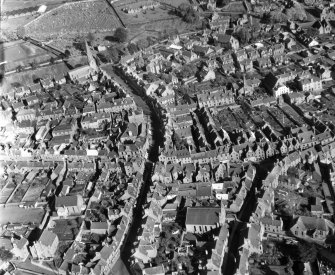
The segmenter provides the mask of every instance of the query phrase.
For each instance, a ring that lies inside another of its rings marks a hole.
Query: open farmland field
[[[38,16],[36,15],[25,15],[27,16],[22,16],[15,18],[1,20],[0,25],[0,41],[4,42],[5,41],[9,41],[18,40],[17,31],[18,28],[23,26],[31,21]]]
[[[107,3],[105,0],[95,0],[93,1],[84,1],[71,3],[67,3],[52,10],[42,15],[26,25],[25,26],[25,35],[41,40],[47,40],[65,34],[74,34],[72,35],[85,34],[95,31],[110,31],[122,25],[114,11]]]
[[[127,27],[129,34],[129,41],[135,42],[139,39],[142,39],[148,37],[154,37],[158,38],[165,32],[174,33],[176,29],[180,33],[191,31],[196,27],[194,24],[189,24],[185,22],[178,16],[172,13],[171,12],[171,8],[167,8],[164,4],[158,7],[153,10],[149,9],[143,12],[133,14],[129,14],[122,11],[128,1],[119,1],[113,4],[122,21]],[[181,3],[186,2],[181,0],[179,2]]]
[[[0,91],[5,91],[8,89],[12,89],[15,85],[19,84],[23,86],[28,86],[32,84],[33,82],[33,77],[36,76],[42,78],[52,78],[56,76],[62,76],[66,75],[69,70],[67,66],[63,62],[61,63],[54,64],[46,67],[42,67],[38,68],[35,70],[30,70],[17,73],[5,76],[3,82],[2,87],[0,87]]]
[[[72,0],[5,0],[3,1],[2,10],[4,12],[6,12],[20,9],[34,7],[42,5],[46,5],[48,9],[48,10],[56,7],[66,2],[72,2]]]
[[[31,62],[36,61],[37,64],[49,61],[51,57],[56,57],[56,56],[28,42],[20,40],[18,41],[0,44],[0,62],[7,61],[7,63],[5,66],[5,71],[10,71],[14,69],[20,65],[24,66],[28,66]]]

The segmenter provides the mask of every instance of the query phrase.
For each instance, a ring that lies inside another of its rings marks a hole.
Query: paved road
[[[241,210],[236,218],[240,221],[236,221],[230,233],[228,245],[228,253],[226,258],[223,267],[222,273],[226,275],[235,274],[237,267],[235,260],[239,258],[239,248],[243,239],[243,230],[246,224],[249,220],[256,206],[257,200],[256,191],[255,193],[257,187],[258,191],[262,184],[262,180],[266,178],[267,173],[273,165],[272,164],[272,160],[270,160],[269,163],[256,164],[256,173],[251,190],[248,193]]]
[[[164,125],[160,121],[160,119],[155,112],[151,103],[151,99],[145,95],[139,93],[134,87],[132,88],[130,83],[126,80],[122,78],[115,74],[114,78],[118,83],[122,85],[125,90],[133,96],[136,103],[139,106],[143,109],[145,114],[150,116],[151,121],[152,125],[152,138],[153,142],[150,148],[148,160],[146,163],[145,168],[143,179],[143,184],[138,199],[137,204],[133,212],[133,219],[132,224],[129,231],[127,240],[125,245],[121,254],[121,257],[130,274],[131,273],[130,258],[132,254],[133,244],[137,239],[137,231],[141,228],[142,220],[142,207],[146,200],[146,196],[149,190],[151,183],[151,177],[154,165],[152,164],[157,161],[158,155],[158,151],[159,147],[162,143],[163,139],[163,132],[161,129],[161,125]]]

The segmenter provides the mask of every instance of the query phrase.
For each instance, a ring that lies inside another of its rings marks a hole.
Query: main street
[[[131,226],[129,230],[127,239],[121,252],[121,259],[131,274],[131,264],[130,260],[132,253],[133,245],[137,238],[138,231],[141,227],[142,221],[142,217],[143,205],[146,201],[146,197],[151,184],[151,177],[155,163],[158,159],[159,146],[162,146],[163,142],[163,135],[164,131],[161,128],[163,124],[154,109],[152,99],[136,90],[136,86],[131,86],[131,84],[128,80],[123,78],[116,74],[113,77],[128,93],[132,95],[137,105],[138,106],[143,109],[145,115],[149,115],[151,122],[151,129],[152,140],[149,152],[149,156],[145,166],[143,178],[143,183],[138,197],[136,206],[133,210],[133,218]]]
[[[222,267],[222,273],[227,275],[234,274],[238,266],[235,260],[239,258],[239,248],[242,243],[244,235],[243,231],[251,216],[255,208],[256,208],[257,198],[256,190],[260,190],[262,185],[262,181],[266,178],[267,172],[271,170],[274,162],[270,161],[265,164],[263,163],[255,164],[256,170],[256,174],[251,189],[248,193],[242,207],[232,228],[230,231],[230,234],[228,244],[228,252],[224,260],[224,263]]]

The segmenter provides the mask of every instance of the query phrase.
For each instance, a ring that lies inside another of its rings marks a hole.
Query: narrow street
[[[242,230],[245,228],[246,224],[249,220],[256,206],[257,200],[256,189],[260,189],[262,185],[262,180],[266,179],[268,169],[267,165],[272,166],[272,163],[268,163],[264,166],[260,164],[255,165],[256,167],[256,173],[251,190],[249,191],[241,209],[237,216],[237,220],[234,224],[232,229],[230,230],[230,234],[228,244],[228,252],[224,261],[225,264],[223,265],[222,274],[230,275],[234,274],[238,266],[236,260],[239,256],[239,248],[243,243],[243,234]]]
[[[115,79],[120,85],[124,87],[126,91],[130,93],[134,98],[136,104],[144,110],[144,114],[149,115],[151,120],[152,138],[152,142],[151,146],[149,150],[149,154],[148,159],[145,165],[142,188],[141,188],[135,209],[133,209],[133,219],[132,224],[129,230],[127,239],[121,253],[121,258],[124,264],[127,268],[129,273],[131,274],[131,264],[130,259],[132,254],[133,244],[137,239],[138,231],[141,227],[142,221],[142,217],[143,205],[146,201],[146,197],[150,187],[151,183],[151,176],[154,168],[154,164],[158,159],[159,146],[162,146],[163,142],[163,135],[164,131],[161,128],[162,124],[160,118],[156,113],[150,98],[142,94],[141,94],[132,87],[130,85],[128,81],[117,75],[115,75]]]

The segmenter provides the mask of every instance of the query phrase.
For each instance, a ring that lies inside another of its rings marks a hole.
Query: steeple
[[[225,208],[223,202],[223,200],[221,200],[221,209],[219,217],[219,222],[221,226],[225,223],[226,217],[226,213]]]
[[[85,44],[86,52],[88,60],[89,65],[94,71],[98,71],[98,67],[96,62],[91,51],[91,50],[88,45],[86,40],[85,39]]]

